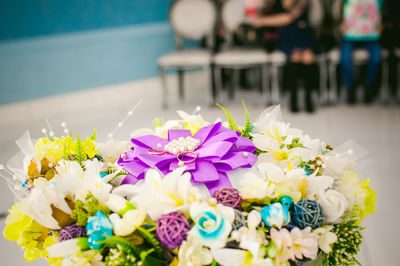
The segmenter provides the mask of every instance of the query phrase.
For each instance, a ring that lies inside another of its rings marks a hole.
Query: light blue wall
[[[124,26],[138,24],[167,21],[168,8],[172,0],[0,0],[0,40],[9,40],[13,39],[65,33]]]
[[[21,7],[20,15],[16,10],[12,10],[8,13],[0,8],[0,22],[5,23],[7,29],[1,29],[0,54],[0,104],[8,103],[80,90],[157,76],[157,61],[158,57],[173,50],[175,45],[172,31],[166,19],[170,0],[71,0],[67,1],[55,0],[14,0],[11,5],[15,8]],[[133,9],[132,18],[128,15]],[[52,20],[56,25],[49,25]],[[92,8],[100,11],[97,14]],[[198,43],[190,43],[190,47]],[[4,1],[0,3],[4,8]],[[9,25],[12,21],[16,25]]]

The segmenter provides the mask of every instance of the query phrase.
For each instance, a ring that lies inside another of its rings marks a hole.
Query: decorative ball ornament
[[[323,225],[324,219],[322,208],[316,201],[305,199],[294,204],[294,209],[292,213],[292,220],[299,228],[303,229],[309,226],[314,229]]]
[[[232,231],[236,231],[240,229],[242,227],[247,225],[247,221],[246,216],[243,215],[242,212],[236,209],[234,211],[235,213],[234,220],[232,224]]]
[[[60,242],[75,238],[81,237],[85,237],[86,235],[86,231],[84,227],[76,225],[77,224],[74,224],[67,226],[61,230],[60,229],[59,238]]]
[[[160,217],[157,222],[156,235],[162,244],[167,246],[172,249],[179,247],[182,243],[186,239],[188,231],[190,231],[191,227],[185,216],[181,213],[177,212],[171,212]]]
[[[241,199],[240,195],[238,190],[234,188],[224,187],[219,189],[214,192],[213,196],[217,201],[219,203],[223,205],[237,209],[241,209],[240,203]]]

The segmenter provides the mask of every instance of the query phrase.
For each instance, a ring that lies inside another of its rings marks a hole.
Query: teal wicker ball
[[[294,203],[294,208],[292,214],[292,220],[299,228],[303,229],[309,226],[314,229],[319,227],[323,225],[324,220],[322,207],[315,201],[306,199],[305,200],[301,200],[295,204]]]

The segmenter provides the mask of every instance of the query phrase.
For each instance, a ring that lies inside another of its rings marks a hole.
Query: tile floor
[[[187,95],[185,102],[178,105],[175,89],[170,92],[170,108],[164,111],[160,106],[160,85],[158,79],[153,79],[101,88],[81,92],[20,103],[0,106],[0,162],[4,162],[18,150],[14,142],[25,130],[29,129],[33,138],[41,137],[41,128],[46,126],[45,117],[47,117],[55,131],[62,133],[61,122],[66,122],[70,130],[81,135],[89,135],[94,127],[97,127],[99,140],[105,139],[107,135],[133,106],[142,98],[144,103],[116,134],[116,139],[128,139],[131,130],[142,127],[151,127],[151,121],[154,117],[175,118],[175,110],[180,109],[190,112],[198,105],[207,106],[203,83],[200,74],[194,73],[186,77]],[[400,106],[386,106],[378,104],[370,106],[361,105],[350,107],[341,105],[319,108],[316,113],[311,115],[304,113],[292,114],[283,109],[284,118],[295,127],[301,128],[313,137],[319,137],[326,142],[336,146],[351,138],[369,150],[372,162],[360,172],[363,176],[371,178],[373,187],[377,192],[376,214],[369,217],[365,224],[368,228],[364,232],[365,239],[360,255],[360,259],[363,265],[374,265],[381,266],[398,265],[396,256],[400,234],[397,228],[400,211],[396,195],[400,186],[400,177],[396,168],[400,161]],[[256,92],[241,92],[233,102],[224,104],[240,122],[244,120],[240,100],[244,98],[252,118],[255,119],[264,108]],[[22,253],[17,245],[0,237],[1,265],[24,265]],[[0,181],[0,213],[4,212],[13,204],[13,199],[4,181]],[[205,118],[212,121],[218,117],[224,117],[223,112],[217,108],[203,107],[202,114]],[[169,76],[169,83],[171,88],[175,87],[175,76]],[[37,261],[32,265],[44,265],[44,261]],[[1,231],[4,227],[4,219],[1,219]]]

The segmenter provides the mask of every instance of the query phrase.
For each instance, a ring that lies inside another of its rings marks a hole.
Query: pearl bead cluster
[[[192,136],[187,136],[186,138],[182,137],[179,138],[172,141],[166,145],[165,145],[164,149],[165,151],[176,155],[183,152],[193,152],[199,145],[200,147],[200,140],[190,137]]]

